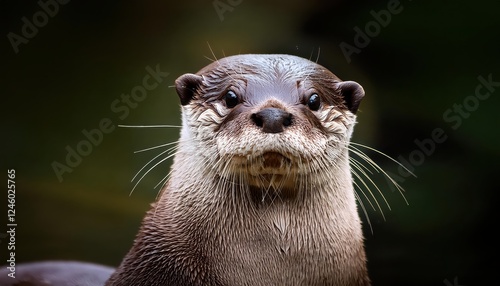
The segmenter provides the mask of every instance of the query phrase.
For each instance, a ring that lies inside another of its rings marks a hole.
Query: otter
[[[110,286],[125,285],[149,286],[160,285],[371,285],[367,271],[361,223],[358,213],[349,163],[348,145],[356,120],[356,113],[365,91],[357,82],[341,80],[327,69],[311,61],[291,55],[261,55],[249,54],[226,57],[215,61],[194,74],[184,74],[174,82],[182,108],[182,128],[169,179],[144,219],[134,244],[106,285]]]
[[[195,74],[183,74],[174,83],[182,107],[182,127],[169,178],[145,217],[131,249],[114,272],[107,267],[74,263],[36,263],[19,269],[20,281],[9,280],[7,285],[90,285],[126,286],[187,285],[370,285],[362,232],[349,161],[349,145],[356,119],[356,113],[365,92],[357,82],[341,80],[320,64],[295,56],[250,54],[226,57],[213,62]],[[53,273],[68,273],[55,279]]]

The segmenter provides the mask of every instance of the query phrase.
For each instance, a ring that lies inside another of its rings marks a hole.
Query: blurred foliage
[[[134,154],[133,151],[177,140],[179,130],[175,128],[147,129],[117,128],[102,139],[60,183],[51,165],[55,161],[64,163],[68,145],[74,148],[85,138],[81,131],[96,129],[103,118],[109,118],[115,125],[180,124],[178,99],[172,86],[176,77],[187,72],[195,72],[216,57],[241,53],[289,53],[316,60],[343,79],[359,81],[368,93],[362,104],[353,140],[378,149],[395,158],[408,158],[418,147],[414,141],[430,138],[434,129],[441,128],[448,137],[413,170],[417,178],[409,177],[402,182],[409,205],[388,186],[384,178],[375,176],[392,208],[384,206],[385,222],[379,211],[367,210],[374,230],[372,234],[364,217],[370,273],[375,285],[442,285],[458,276],[459,285],[478,285],[490,283],[496,278],[498,241],[493,233],[498,224],[495,210],[499,149],[498,112],[500,90],[493,91],[488,99],[480,102],[457,129],[443,117],[445,111],[473,96],[480,76],[500,81],[499,49],[500,5],[495,1],[400,1],[398,12],[348,62],[340,50],[342,43],[354,44],[356,26],[363,30],[374,19],[373,15],[398,1],[219,1],[239,4],[219,15],[211,1],[185,1],[169,4],[165,1],[72,1],[60,7],[27,43],[18,45],[19,52],[15,53],[7,35],[11,32],[22,36],[23,16],[30,20],[41,8],[36,1],[8,1],[1,1],[1,87],[3,106],[1,162],[2,170],[15,168],[17,173],[17,261],[72,259],[117,265],[130,247],[142,217],[157,193],[154,187],[168,171],[169,161],[148,174],[130,197],[134,183],[129,182],[139,169],[160,151],[151,151]],[[142,83],[147,65],[170,74],[122,119],[111,107],[112,103]],[[397,165],[385,158],[367,151],[385,170],[398,175]],[[2,262],[7,255],[3,240],[0,246]],[[6,203],[0,205],[0,213],[5,213]]]

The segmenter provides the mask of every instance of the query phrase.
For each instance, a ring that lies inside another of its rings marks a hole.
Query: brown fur
[[[139,286],[174,285],[369,285],[360,219],[358,215],[349,164],[347,147],[355,122],[355,113],[364,94],[362,87],[353,82],[343,82],[322,66],[301,58],[285,55],[242,55],[219,59],[195,74],[186,74],[176,79],[176,89],[181,100],[183,124],[179,146],[172,166],[171,175],[160,196],[146,216],[132,248],[106,285],[130,285]],[[320,96],[321,104],[318,110],[312,110],[306,103],[313,92]],[[226,106],[225,97],[229,89],[238,96],[238,104],[233,107]],[[263,123],[257,120],[255,115],[266,109]]]

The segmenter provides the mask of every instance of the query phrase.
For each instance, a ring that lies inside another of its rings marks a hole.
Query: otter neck
[[[172,174],[172,180],[157,204],[168,203],[173,195],[180,208],[173,207],[179,216],[185,217],[186,225],[181,227],[191,232],[190,237],[204,242],[203,251],[210,261],[217,261],[221,271],[219,276],[223,285],[286,285],[286,281],[300,281],[299,285],[317,285],[319,279],[324,279],[333,285],[363,285],[367,275],[362,233],[348,163],[347,154],[342,154],[329,170],[338,174],[335,179],[320,181],[312,174],[304,175],[293,197],[270,196],[262,201],[249,196],[254,189],[243,184],[245,181],[232,181],[203,172],[207,167],[195,168],[191,161],[175,162],[175,164],[188,164],[174,166],[173,170],[189,170],[193,172],[182,174]],[[195,191],[192,187],[189,194],[174,191],[187,188],[186,184],[201,185]],[[270,260],[280,275],[270,277],[268,273]],[[350,284],[354,276],[359,278],[360,284]],[[194,213],[191,209],[203,210]],[[304,263],[296,263],[297,258]]]

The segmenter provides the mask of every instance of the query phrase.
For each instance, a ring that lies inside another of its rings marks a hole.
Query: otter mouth
[[[296,167],[293,158],[276,151],[267,151],[260,154],[243,156],[241,155],[232,156],[231,160],[235,167],[242,169],[248,172],[251,176],[272,175],[285,175],[290,172]]]
[[[284,175],[290,172],[294,168],[293,160],[289,157],[279,152],[272,151],[268,151],[254,157],[247,161],[247,165],[251,175]]]
[[[278,169],[282,168],[291,164],[291,160],[287,157],[277,152],[266,152],[262,154],[262,166],[267,169],[267,168],[274,169]]]
[[[249,185],[257,188],[258,189],[264,189],[268,191],[271,188],[275,190],[280,190],[280,193],[286,193],[286,190],[293,190],[296,186],[295,182],[296,176],[299,172],[296,158],[290,155],[286,155],[282,153],[274,151],[266,151],[259,154],[244,156],[235,156],[231,157],[232,164],[234,168],[233,171],[236,174],[241,174],[245,173],[249,176],[245,176],[245,177]]]

